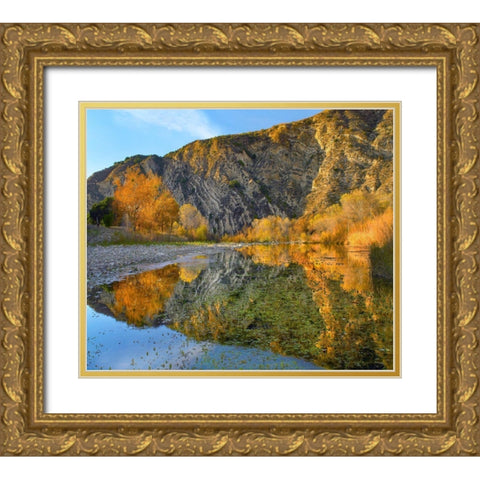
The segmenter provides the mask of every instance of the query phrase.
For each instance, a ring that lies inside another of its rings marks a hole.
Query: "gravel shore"
[[[241,244],[212,244],[210,245],[112,245],[108,246],[88,245],[87,252],[87,280],[88,288],[118,280],[128,275],[164,266],[185,257],[200,255],[207,255],[238,247]]]

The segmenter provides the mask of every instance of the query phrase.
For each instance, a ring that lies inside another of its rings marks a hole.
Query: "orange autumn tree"
[[[141,231],[146,233],[163,232],[167,230],[171,230],[173,223],[178,219],[179,211],[179,206],[168,189],[163,184],[161,177],[149,174],[145,175],[137,169],[131,169],[126,172],[123,182],[118,178],[115,183],[116,189],[114,195],[114,210],[118,218],[122,218],[127,217],[129,224],[134,231]]]

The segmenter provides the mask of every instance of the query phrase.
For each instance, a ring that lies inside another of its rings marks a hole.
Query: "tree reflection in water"
[[[107,309],[117,319],[136,326],[150,326],[163,322],[171,328],[198,340],[206,340],[223,344],[254,347],[304,359],[329,369],[391,369],[393,360],[393,293],[391,271],[385,264],[380,269],[384,278],[372,275],[372,264],[368,250],[328,249],[319,244],[285,244],[281,245],[254,245],[213,255],[207,260],[201,259],[131,276],[90,294],[88,303],[99,311]]]
[[[176,265],[170,265],[160,270],[148,271],[137,275],[129,276],[125,280],[113,283],[113,302],[108,306],[116,318],[136,326],[152,325],[160,314],[164,312],[165,305],[166,301],[170,298],[179,279],[179,267]]]

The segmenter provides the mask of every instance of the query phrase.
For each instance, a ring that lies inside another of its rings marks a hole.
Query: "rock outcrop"
[[[279,125],[260,131],[196,141],[162,157],[155,155],[139,155],[128,158],[92,175],[88,180],[87,198],[88,207],[114,193],[115,178],[122,178],[128,168],[138,166],[143,172],[162,176],[164,182],[180,205],[187,203],[194,205],[208,221],[210,231],[219,236],[238,232],[257,218],[273,215],[292,218],[315,213],[339,201],[340,196],[355,189],[391,192],[393,174],[393,127],[392,110],[327,110],[305,120]]]

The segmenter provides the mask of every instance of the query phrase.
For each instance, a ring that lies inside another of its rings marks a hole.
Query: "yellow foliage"
[[[246,242],[316,242],[328,245],[347,245],[367,247],[376,246],[382,247],[393,239],[393,212],[391,195],[374,193],[358,190],[342,196],[339,204],[335,204],[327,208],[324,212],[313,215],[306,215],[296,219],[290,219],[277,216],[270,216],[254,220],[250,226],[236,235],[223,237],[222,241]]]
[[[381,247],[392,241],[393,237],[393,208],[388,208],[383,214],[367,220],[354,226],[349,232],[346,243],[350,245],[370,247],[372,246]]]
[[[195,240],[204,241],[207,239],[208,231],[207,220],[201,214],[196,207],[190,204],[185,204],[180,207],[179,214],[179,220],[180,224],[177,231],[180,234],[187,235]]]
[[[252,245],[238,249],[240,252],[244,253],[253,260],[254,263],[272,266],[288,266],[291,260],[288,251],[287,245]]]
[[[285,241],[289,241],[291,221],[290,219],[277,216],[270,216],[263,218],[254,220],[249,228],[248,228],[243,232],[232,237],[231,240],[236,241],[264,242]]]
[[[141,274],[129,277],[122,281],[114,285],[114,302],[111,308],[112,312],[119,318],[124,318],[127,323],[139,326],[152,323],[156,315],[163,312],[166,301],[170,298],[173,293],[175,285],[179,278],[179,268],[175,265],[171,265],[159,270],[149,271]]]
[[[207,240],[208,229],[206,225],[200,225],[195,231],[194,238],[199,241],[203,241]]]
[[[145,175],[140,172],[138,168],[130,168],[126,173],[122,183],[118,178],[115,183],[116,187],[113,206],[117,217],[121,218],[126,217],[133,230],[147,233],[162,232],[171,227],[178,217],[179,208],[177,203],[169,191],[163,184],[161,177],[150,175]]]
[[[181,265],[179,272],[179,278],[186,283],[190,283],[198,277],[202,270],[204,270],[206,265],[201,263],[195,263],[197,264],[185,265]]]
[[[393,238],[393,210],[391,206],[391,196],[357,190],[342,196],[339,204],[333,205],[320,214],[296,221],[295,228],[297,232],[302,228],[307,234],[309,240],[326,244],[346,244],[356,246],[383,246]]]

